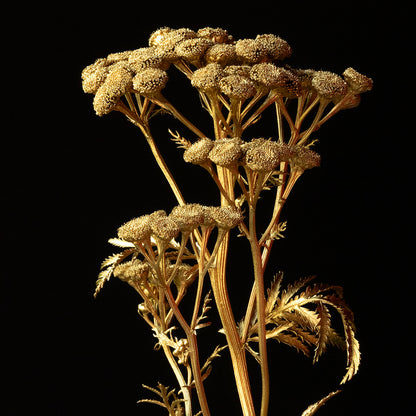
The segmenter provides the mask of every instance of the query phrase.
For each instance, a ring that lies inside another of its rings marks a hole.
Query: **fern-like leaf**
[[[174,132],[169,129],[168,130],[172,138],[171,140],[173,140],[179,148],[188,149],[192,144],[192,143],[183,137],[177,132],[174,133]]]
[[[132,248],[136,246],[132,243],[118,238],[112,238],[108,240],[109,243],[115,246],[123,248]]]
[[[120,253],[112,255],[102,262],[101,267],[102,268],[108,267],[99,273],[98,278],[96,282],[96,288],[94,293],[94,297],[96,297],[105,284],[111,277],[113,273],[116,266],[122,262],[125,258],[134,253],[135,249],[127,249]]]
[[[321,355],[326,351],[327,343],[328,345],[329,336],[331,328],[331,318],[330,313],[327,307],[321,302],[317,302],[317,308],[316,310],[319,316],[319,323],[317,327],[318,339],[313,360],[313,363],[316,363]]]
[[[322,399],[311,405],[303,412],[301,416],[311,416],[315,414],[318,409],[322,406],[330,399],[340,392],[342,390],[337,390],[330,393]]]

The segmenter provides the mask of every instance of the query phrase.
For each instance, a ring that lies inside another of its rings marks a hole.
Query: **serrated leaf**
[[[283,274],[284,273],[280,272],[275,275],[275,276],[272,282],[270,289],[267,290],[267,294],[266,309],[265,314],[266,312],[266,316],[270,314],[274,307],[279,295],[280,291],[281,283],[283,279]]]
[[[136,246],[132,243],[118,238],[112,238],[108,240],[109,243],[115,246],[123,248],[133,248]]]
[[[311,405],[303,412],[301,416],[311,416],[315,414],[318,409],[322,406],[330,399],[340,392],[342,390],[337,390],[330,393],[326,396],[320,400]]]
[[[316,363],[321,355],[326,351],[327,343],[328,345],[329,336],[331,328],[331,318],[330,313],[327,307],[321,302],[317,302],[317,308],[316,310],[318,314],[319,318],[319,322],[317,326],[318,338],[314,356],[313,363]]]

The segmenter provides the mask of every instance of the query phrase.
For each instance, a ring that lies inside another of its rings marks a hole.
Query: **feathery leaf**
[[[337,390],[330,393],[322,399],[311,405],[303,412],[301,416],[310,416],[314,415],[317,410],[322,406],[330,399],[340,392],[342,390]]]

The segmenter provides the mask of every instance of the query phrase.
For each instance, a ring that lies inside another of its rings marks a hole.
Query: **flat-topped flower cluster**
[[[95,94],[94,107],[97,115],[104,115],[115,109],[121,97],[128,93],[134,93],[146,96],[157,95],[167,84],[169,77],[167,72],[172,64],[186,73],[194,87],[206,93],[220,93],[232,100],[243,101],[258,94],[267,94],[272,90],[284,97],[294,98],[312,92],[323,100],[338,101],[348,95],[352,96],[347,105],[352,106],[358,104],[358,95],[372,88],[372,80],[351,68],[344,70],[343,77],[328,71],[295,69],[281,62],[292,54],[292,48],[285,40],[272,34],[262,34],[253,39],[234,40],[224,29],[207,27],[196,31],[185,28],[180,29],[162,28],[151,34],[148,47],[110,54],[104,58],[97,59],[93,64],[86,67],[82,72],[83,88],[84,92]]]

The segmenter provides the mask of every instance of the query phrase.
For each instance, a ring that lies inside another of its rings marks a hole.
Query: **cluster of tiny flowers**
[[[173,65],[179,66],[186,64],[190,72],[189,77],[193,86],[203,93],[222,94],[230,99],[243,101],[258,94],[265,94],[271,91],[284,97],[292,98],[307,94],[313,94],[322,99],[336,102],[347,95],[352,96],[346,107],[351,107],[359,103],[358,95],[372,88],[372,80],[351,68],[346,69],[342,77],[329,71],[304,70],[293,68],[282,62],[292,54],[292,49],[288,43],[278,36],[271,34],[262,34],[253,39],[244,39],[236,40],[223,29],[206,27],[196,31],[186,28],[174,29],[166,27],[157,30],[150,35],[148,47],[110,54],[105,58],[98,59],[82,71],[82,84],[84,92],[94,94],[94,109],[98,115],[104,115],[117,108],[120,98],[127,93],[134,93],[150,97],[159,94],[168,82],[168,69]]]
[[[257,138],[253,139],[249,142],[245,142],[237,137],[213,141],[208,138],[204,138],[195,142],[186,149],[183,156],[186,162],[203,166],[211,162],[223,167],[243,166],[257,172],[270,172],[278,169],[281,162],[290,162],[292,169],[304,170],[319,166],[320,164],[320,158],[319,154],[304,146],[296,145],[292,146],[285,143],[276,142],[271,139]]]
[[[148,215],[144,215],[133,219],[122,225],[118,230],[118,237],[126,242],[137,243],[142,242],[153,237],[157,240],[170,241],[176,237],[181,232],[191,232],[196,228],[204,226],[209,227],[215,227],[226,229],[230,229],[235,227],[242,222],[244,218],[241,212],[237,207],[227,206],[206,206],[195,203],[174,207],[169,215],[165,211],[160,210]]]

